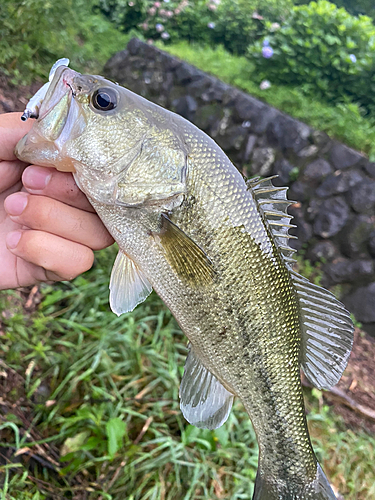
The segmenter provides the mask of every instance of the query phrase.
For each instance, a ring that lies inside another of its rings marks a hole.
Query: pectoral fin
[[[221,426],[228,418],[233,403],[234,395],[228,392],[212,373],[207,370],[199,359],[195,354],[191,346],[185,365],[184,374],[181,382],[180,391],[180,408],[186,420],[193,425],[200,428],[215,429]]]
[[[152,288],[150,284],[139,267],[126,255],[120,250],[116,258],[112,271],[110,281],[110,306],[113,312],[119,316],[124,313],[132,311],[138,304],[144,301],[151,292]]]
[[[308,379],[318,388],[329,389],[339,381],[347,365],[352,348],[354,327],[348,312],[342,304],[328,291],[311,283],[305,278],[292,271],[292,277],[298,296],[302,321],[302,343],[301,347],[302,355],[301,363],[304,372]]]
[[[188,236],[177,226],[170,221],[167,216],[162,215],[162,224],[160,232],[152,234],[162,247],[166,255],[167,260],[173,269],[181,279],[188,282],[193,285],[202,285],[211,283],[215,274],[211,261],[203,250]]]

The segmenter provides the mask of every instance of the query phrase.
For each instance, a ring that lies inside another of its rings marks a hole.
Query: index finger
[[[31,128],[34,120],[21,121],[21,117],[22,113],[16,112],[10,113],[0,114],[0,161],[3,160],[12,161],[17,159],[14,154],[14,150],[17,143]]]

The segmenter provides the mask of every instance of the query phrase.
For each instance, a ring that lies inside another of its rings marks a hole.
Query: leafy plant
[[[98,71],[113,53],[125,47],[128,38],[114,28],[112,24],[101,15],[93,13],[94,5],[92,1],[80,0],[65,0],[61,2],[52,2],[41,0],[1,0],[0,5],[0,70],[6,74],[12,76],[14,82],[31,82],[38,78],[46,79],[53,63],[58,59],[64,57],[69,57],[76,69]]]
[[[327,101],[344,102],[348,99],[365,108],[369,112],[375,111],[375,27],[369,17],[361,16],[359,18],[352,16],[343,8],[338,8],[333,4],[325,0],[320,0],[305,6],[295,6],[291,15],[280,28],[268,34],[266,38],[249,46],[248,57],[256,66],[259,81],[266,78],[275,84],[289,85],[299,89],[306,94],[322,97]]]
[[[126,32],[137,27],[144,37],[153,40],[161,40],[166,43],[184,40],[213,45],[218,43],[223,44],[228,51],[237,54],[244,54],[248,45],[262,36],[265,32],[265,22],[277,23],[288,17],[292,4],[292,0],[269,0],[265,2],[261,0],[172,0],[168,1],[140,0],[131,1],[121,0],[99,0],[99,6],[102,11],[117,27]]]
[[[336,105],[326,103],[317,97],[305,95],[300,89],[272,83],[270,89],[262,90],[257,82],[259,78],[258,72],[254,64],[247,61],[245,57],[240,57],[232,55],[219,46],[214,49],[206,46],[190,45],[185,42],[181,42],[163,48],[175,56],[187,61],[203,70],[213,74],[224,81],[241,89],[267,102],[273,106],[307,123],[316,129],[324,131],[356,149],[368,154],[371,160],[375,162],[375,119],[371,116],[364,116],[363,109],[351,102],[340,103]]]

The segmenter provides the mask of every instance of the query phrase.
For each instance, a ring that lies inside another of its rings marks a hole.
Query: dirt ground
[[[356,329],[353,349],[348,366],[339,384],[330,391],[324,391],[323,396],[329,403],[333,405],[336,412],[341,415],[350,427],[361,428],[375,434],[375,372],[374,368],[375,352],[375,339],[364,332]],[[16,111],[23,111],[29,99],[41,86],[41,82],[26,86],[13,86],[6,77],[0,74],[0,113]],[[26,304],[25,312],[31,312]],[[304,384],[308,386],[308,382],[304,379]],[[30,293],[35,293],[35,287]]]

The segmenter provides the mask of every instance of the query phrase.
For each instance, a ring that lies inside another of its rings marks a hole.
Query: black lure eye
[[[92,98],[92,105],[97,109],[102,111],[106,111],[111,110],[115,108],[117,104],[117,97],[116,93],[113,89],[109,88],[100,88],[93,93]]]

